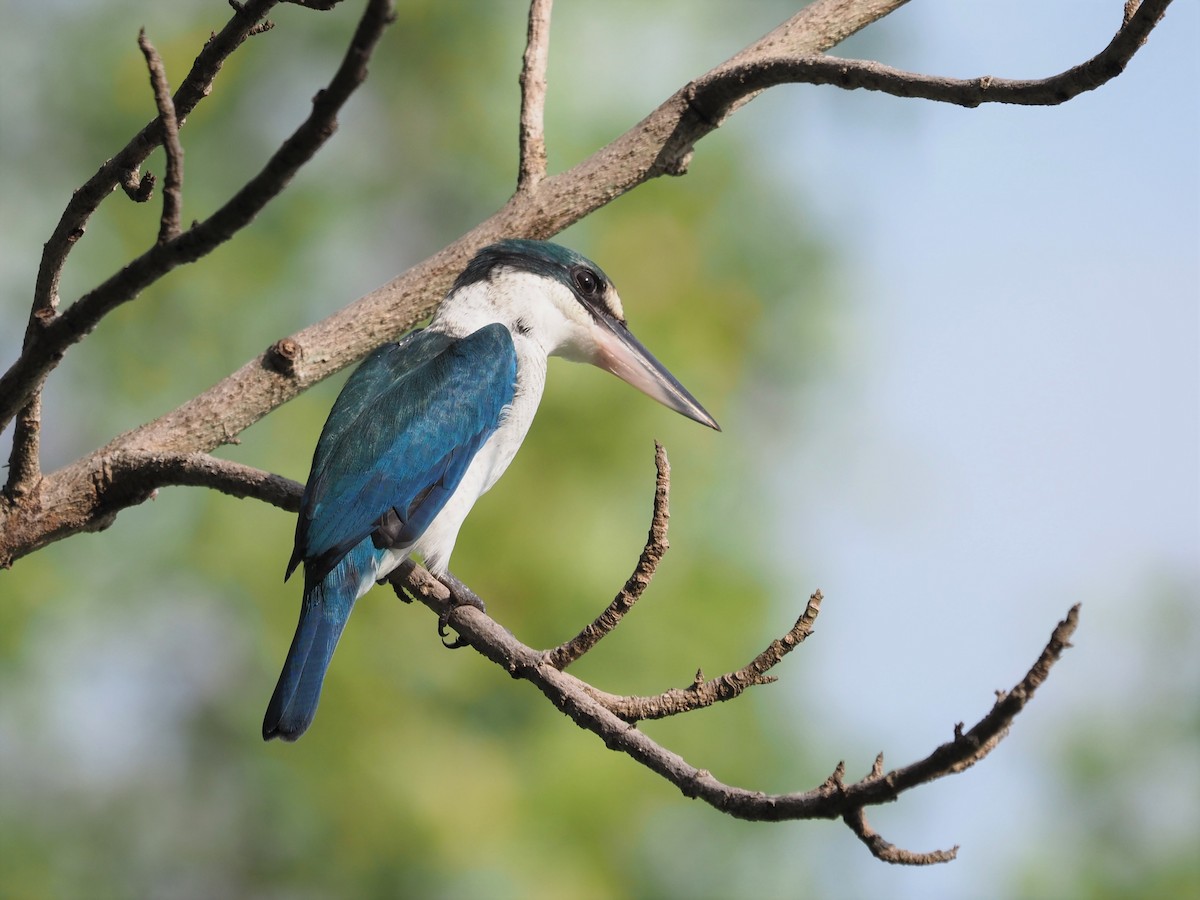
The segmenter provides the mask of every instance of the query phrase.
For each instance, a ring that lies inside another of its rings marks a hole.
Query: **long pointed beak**
[[[610,372],[665,406],[699,423],[719,431],[720,427],[716,421],[691,394],[633,335],[625,324],[599,310],[594,335],[597,347],[592,363]]]

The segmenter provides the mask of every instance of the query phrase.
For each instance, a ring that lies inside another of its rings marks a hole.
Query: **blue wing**
[[[415,541],[442,508],[460,482],[474,455],[498,426],[504,408],[513,401],[516,376],[516,356],[509,330],[496,322],[461,340],[425,331],[415,332],[398,344],[388,344],[374,352],[349,379],[334,406],[319,439],[297,523],[295,546],[287,574],[303,559],[308,586],[320,582],[352,548],[371,535],[379,546],[401,546]]]
[[[318,442],[297,525],[295,548],[286,574],[305,562],[305,591],[297,629],[263,721],[263,738],[298,739],[313,721],[328,664],[358,596],[374,579],[383,547],[406,547],[420,536],[456,489],[474,455],[498,426],[504,409],[514,398],[517,359],[509,331],[494,323],[461,340],[422,331],[375,351],[348,380],[332,410]]]

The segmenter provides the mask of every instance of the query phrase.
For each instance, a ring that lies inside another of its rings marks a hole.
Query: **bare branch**
[[[162,143],[162,122],[156,116],[128,144],[101,166],[99,170],[74,193],[44,249],[34,294],[34,311],[57,308],[59,282],[66,259],[75,242],[82,236],[90,216],[116,186],[135,182],[131,179],[155,147]],[[249,0],[244,4],[232,4],[236,13],[220,32],[212,36],[198,55],[188,75],[172,99],[177,118],[181,122],[210,91],[212,84],[225,61],[242,43],[259,20],[275,5],[278,0]],[[8,420],[7,409],[0,407],[0,431]]]
[[[562,671],[586,653],[617,626],[623,617],[639,599],[652,580],[658,565],[669,546],[667,535],[669,512],[670,467],[664,446],[656,440],[655,447],[656,482],[651,525],[645,547],[631,576],[604,612],[572,639],[546,653],[546,662]]]
[[[162,131],[162,142],[166,155],[166,173],[163,185],[163,207],[157,244],[165,244],[179,235],[182,200],[183,162],[183,149],[179,139],[177,118],[163,63],[156,50],[147,37],[144,28],[139,31],[138,43],[147,63]]]
[[[87,468],[71,468],[69,480],[60,473],[45,480],[34,504],[13,503],[6,511],[0,501],[0,513],[7,513],[0,534],[0,569],[9,568],[17,556],[33,552],[67,535],[107,529],[121,510],[153,498],[159,488],[176,485],[210,488],[233,496],[259,500],[289,511],[298,511],[303,486],[290,479],[235,462],[200,453],[182,454],[122,450],[103,455],[92,454]]]
[[[256,499],[290,512],[298,512],[303,485],[291,479],[242,464],[201,453],[181,455],[142,453],[126,453],[111,458],[105,472],[107,479],[106,486],[114,494],[151,492],[166,486],[196,486],[209,488],[238,498]]]
[[[693,84],[691,100],[701,117],[718,124],[745,95],[747,87],[760,90],[787,83],[804,83],[883,92],[899,97],[924,99],[974,108],[986,102],[1041,106],[1062,104],[1084,92],[1096,89],[1120,74],[1160,19],[1171,0],[1148,0],[1124,23],[1108,46],[1094,57],[1057,75],[1038,80],[1014,80],[984,76],[971,79],[954,79],[902,71],[879,63],[822,56],[777,56],[757,58],[742,64],[723,67]]]
[[[529,681],[579,726],[596,734],[610,748],[624,753],[677,786],[685,796],[698,798],[734,818],[759,821],[843,818],[880,859],[903,864],[926,864],[951,860],[956,850],[919,854],[893,847],[873,832],[859,813],[866,807],[891,802],[907,789],[957,773],[983,757],[1007,731],[1012,721],[1058,659],[1077,623],[1079,606],[1074,607],[1055,630],[1048,645],[1024,679],[966,734],[957,733],[953,742],[938,747],[924,760],[885,774],[879,757],[866,779],[847,785],[843,781],[843,764],[822,785],[805,792],[772,795],[728,785],[652,740],[599,701],[590,685],[548,664],[543,654],[523,644],[474,605],[460,605],[448,587],[415,564],[395,571],[390,579],[398,594],[419,600],[452,625],[462,640],[516,678]]]
[[[553,0],[531,0],[528,21],[527,41],[520,81],[522,100],[520,118],[520,157],[517,189],[518,193],[532,190],[545,176],[547,169],[547,156],[544,131],[544,108],[547,85],[546,74],[548,62],[550,19]]]
[[[382,341],[397,337],[430,312],[477,248],[502,236],[549,237],[653,176],[682,170],[693,143],[716,127],[690,105],[691,85],[681,90],[619,138],[568,171],[542,179],[535,190],[516,194],[499,212],[444,249],[330,317],[291,336],[311,361],[300,377],[285,385],[272,377],[262,358],[252,360],[217,386],[130,436],[141,446],[156,446],[165,441],[175,450],[211,450],[226,434],[236,433],[304,389],[360,357]],[[805,56],[820,52],[901,4],[867,0],[819,0],[695,84],[701,84],[729,66],[747,64],[754,56],[772,53],[777,46]],[[744,94],[751,95],[759,88],[746,86]],[[1152,0],[1160,8],[1170,0]]]
[[[399,336],[432,311],[453,280],[480,246],[504,236],[548,237],[663,170],[656,164],[665,142],[688,111],[686,100],[678,92],[634,128],[571,170],[542,180],[535,191],[515,195],[499,212],[441,251],[330,317],[290,336],[310,362],[295,379],[280,380],[263,356],[253,359],[208,391],[127,436],[130,445],[144,449],[161,448],[180,452],[210,450],[308,387],[358,359],[381,342]],[[818,53],[901,4],[876,0],[818,0],[770,35],[787,34],[788,45],[804,53]]]
[[[848,810],[843,816],[843,820],[868,848],[874,857],[882,861],[894,864],[920,866],[949,862],[956,858],[959,848],[956,844],[951,850],[938,850],[921,853],[914,852],[897,847],[887,841],[869,826],[863,808]]]
[[[9,476],[0,499],[24,505],[41,486],[39,454],[41,406],[40,391],[46,375],[61,360],[62,351],[38,346],[44,333],[56,320],[59,300],[58,290],[62,272],[71,249],[84,233],[87,221],[99,205],[119,184],[134,201],[143,202],[150,198],[155,180],[153,174],[139,175],[140,166],[162,137],[162,116],[150,122],[118,153],[100,167],[99,171],[73,194],[43,251],[20,359],[0,381],[0,432],[19,411],[14,433]],[[181,119],[207,94],[225,58],[233,52],[276,0],[255,0],[244,7],[235,4],[236,14],[220,33],[212,37],[198,56],[171,104]],[[12,380],[8,377],[23,362],[29,363],[23,376]],[[0,565],[11,557],[0,550]]]
[[[92,331],[101,318],[176,267],[203,257],[249,223],[269,201],[279,194],[294,175],[336,131],[338,111],[367,76],[366,64],[383,31],[395,16],[391,0],[370,0],[343,61],[327,88],[316,95],[310,115],[273,155],[264,168],[208,219],[171,240],[156,245],[88,293],[38,331],[30,331],[23,354],[0,380],[0,429],[7,423],[6,419],[42,381],[70,346]]]
[[[671,689],[655,696],[622,696],[610,694],[588,686],[589,693],[609,710],[627,722],[663,718],[734,699],[749,687],[773,683],[778,679],[765,673],[802,643],[812,632],[823,596],[818,589],[810,597],[805,610],[786,634],[773,642],[746,666],[708,681],[704,680],[702,671],[697,671],[693,684],[684,689]]]
[[[105,456],[130,451],[184,454],[210,451],[313,384],[359,358],[382,341],[396,337],[432,311],[455,276],[479,247],[502,236],[548,237],[650,178],[685,171],[695,141],[719,126],[722,119],[769,83],[779,83],[790,66],[796,79],[840,78],[845,66],[861,66],[853,77],[868,81],[880,73],[870,65],[818,59],[814,55],[901,5],[904,0],[817,0],[787,22],[706,75],[681,89],[632,129],[567,172],[541,179],[535,186],[516,193],[500,211],[438,253],[330,317],[280,341],[209,390],[51,476],[63,487],[83,484]],[[49,242],[39,278],[38,298],[46,298],[40,320],[36,304],[22,357],[0,380],[0,428],[32,397],[67,345],[84,333],[109,306],[122,302],[164,270],[162,249],[191,258],[222,241],[221,228],[235,228],[244,202],[259,209],[269,198],[242,194],[205,223],[205,231],[192,230],[140,258],[63,315],[55,317],[57,267],[46,262],[66,258],[54,248],[78,238],[94,201],[130,175],[161,136],[157,119],[77,194]],[[176,113],[182,117],[198,97],[183,96],[208,82],[194,76],[199,69],[210,81],[225,56],[210,52],[220,39],[226,56],[231,39],[243,40],[259,20],[241,21],[242,15],[262,17],[270,6],[268,0],[248,0],[225,32],[211,40],[175,97]],[[1118,71],[1160,17],[1170,0],[1146,0],[1102,55],[1078,69],[1106,78]],[[0,565],[22,556],[51,532],[65,537],[56,519],[45,520],[41,533],[36,521],[6,522],[8,516],[37,517],[32,508],[0,503]],[[253,185],[261,189],[272,183],[286,146]],[[25,534],[32,544],[11,540],[13,533]],[[275,351],[284,345],[292,349],[285,359]]]

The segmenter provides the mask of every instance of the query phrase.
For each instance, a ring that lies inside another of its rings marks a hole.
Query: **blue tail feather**
[[[354,548],[316,585],[306,585],[299,622],[278,682],[267,708],[262,730],[264,741],[279,737],[286,741],[295,741],[309,728],[315,715],[325,675],[335,649],[363,583],[369,567],[373,571],[377,553],[368,539]]]

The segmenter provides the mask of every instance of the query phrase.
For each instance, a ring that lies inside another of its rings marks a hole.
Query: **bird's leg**
[[[447,571],[436,577],[450,590],[450,606],[439,616],[438,625],[438,634],[443,640],[443,645],[450,649],[458,649],[469,645],[460,636],[449,642],[445,641],[450,616],[457,607],[465,605],[473,606],[482,612],[486,612],[485,602],[461,581]]]

